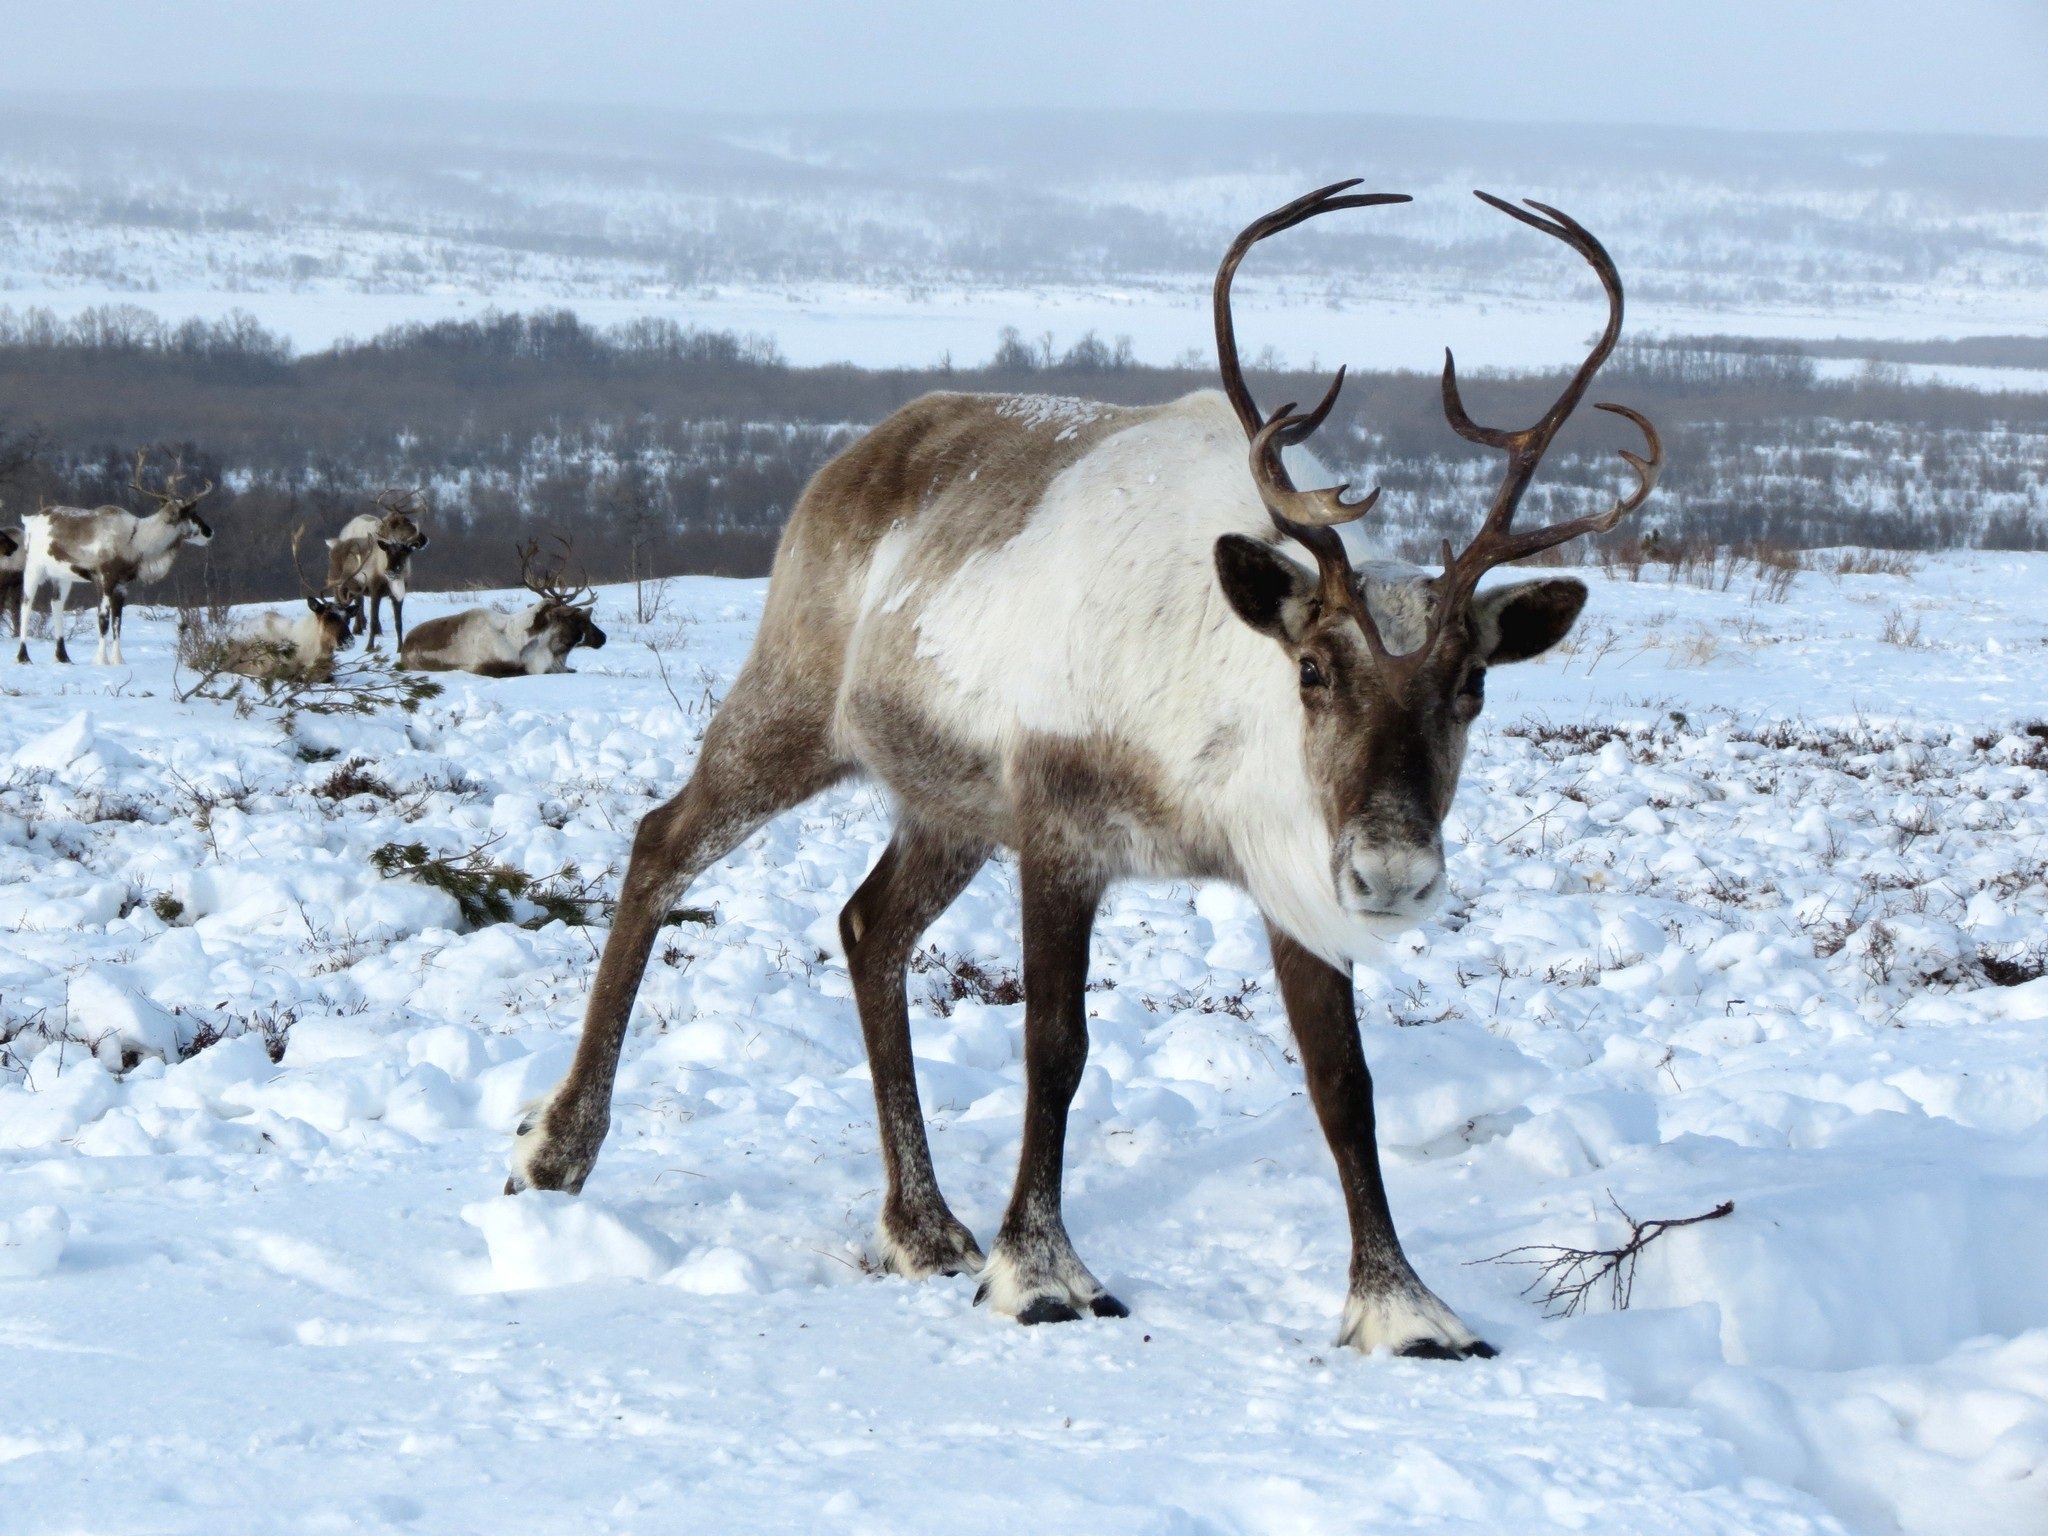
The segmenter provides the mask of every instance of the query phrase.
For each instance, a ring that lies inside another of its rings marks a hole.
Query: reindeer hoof
[[[1419,1339],[1399,1348],[1394,1353],[1401,1358],[1453,1361],[1474,1358],[1494,1358],[1498,1352],[1483,1340],[1474,1340],[1468,1345],[1452,1347],[1434,1339]]]
[[[579,1135],[565,1135],[549,1121],[562,1087],[558,1087],[526,1105],[517,1124],[510,1171],[504,1191],[512,1195],[531,1188],[579,1193],[595,1162],[607,1125],[602,1120]]]
[[[1038,1297],[1016,1314],[1017,1323],[1031,1327],[1040,1324],[1078,1321],[1081,1314],[1066,1302],[1054,1297]]]
[[[878,1232],[878,1244],[885,1269],[911,1281],[932,1277],[979,1273],[986,1261],[971,1232],[942,1205],[933,1210],[913,1214],[885,1209]]]
[[[1380,1348],[1405,1358],[1447,1360],[1494,1357],[1496,1351],[1473,1333],[1452,1310],[1417,1281],[1373,1295],[1354,1294],[1348,1298],[1337,1344],[1369,1353]]]
[[[992,1310],[1026,1324],[1074,1321],[1089,1315],[1101,1318],[1128,1318],[1130,1310],[1097,1282],[1068,1247],[1062,1254],[1042,1255],[1025,1270],[1000,1244],[985,1269],[975,1297],[975,1305],[989,1304]]]

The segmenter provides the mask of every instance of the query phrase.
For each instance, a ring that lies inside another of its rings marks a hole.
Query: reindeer
[[[567,590],[558,583],[569,552],[565,543],[561,561],[537,573],[538,542],[518,546],[523,584],[541,599],[532,607],[510,615],[479,608],[425,622],[400,645],[399,665],[413,670],[462,670],[491,678],[568,672],[567,653],[577,647],[603,648],[608,637],[590,618],[596,600],[586,585]]]
[[[888,848],[841,913],[840,930],[872,1070],[886,1180],[878,1242],[888,1267],[907,1277],[978,1270],[978,1300],[1026,1324],[1128,1314],[1077,1256],[1061,1217],[1063,1141],[1088,1046],[1084,998],[1090,932],[1107,885],[1123,877],[1229,880],[1264,912],[1278,984],[1349,1210],[1352,1250],[1340,1344],[1439,1358],[1494,1353],[1413,1272],[1392,1225],[1377,1156],[1370,1075],[1360,1047],[1350,967],[1428,914],[1446,887],[1442,832],[1489,667],[1539,656],[1567,633],[1588,597],[1582,582],[1557,577],[1479,589],[1484,572],[1615,524],[1648,497],[1663,460],[1651,423],[1615,405],[1649,440],[1631,492],[1597,514],[1518,531],[1512,520],[1541,458],[1619,338],[1623,289],[1610,257],[1589,231],[1553,208],[1485,202],[1576,250],[1599,276],[1609,300],[1608,326],[1564,391],[1533,427],[1483,428],[1466,415],[1447,352],[1442,400],[1456,432],[1507,454],[1507,471],[1476,535],[1435,574],[1378,560],[1354,568],[1337,527],[1364,517],[1377,497],[1296,488],[1281,458],[1327,418],[1344,375],[1312,411],[1261,413],[1241,373],[1229,299],[1235,269],[1256,242],[1333,210],[1408,201],[1398,194],[1353,194],[1349,180],[1310,194],[1252,223],[1227,250],[1214,285],[1223,388],[1152,407],[935,393],[905,406],[816,474],[782,537],[755,646],[707,732],[690,782],[641,822],[570,1073],[521,1117],[507,1188],[582,1189],[608,1128],[609,1100],[629,1014],[656,933],[690,882],[772,816],[859,772],[882,781],[899,806]],[[939,1192],[920,1110],[905,1003],[905,965],[920,935],[999,846],[1016,851],[1022,900],[1026,1098],[1018,1179],[988,1257]]]
[[[272,612],[262,612],[228,638],[221,660],[222,670],[264,680],[326,681],[332,675],[334,654],[348,646],[352,639],[349,604],[331,599],[307,582],[299,560],[304,528],[294,530],[290,548],[308,613],[295,619]]]
[[[415,520],[426,508],[418,491],[386,489],[375,500],[382,514],[361,514],[350,520],[335,538],[327,541],[329,552],[328,593],[350,604],[354,633],[364,633],[364,604],[368,605],[368,649],[376,649],[380,640],[379,605],[383,599],[390,599],[395,643],[404,645],[402,611],[407,589],[410,557],[429,543]]]
[[[18,615],[22,601],[22,577],[26,559],[26,535],[21,527],[0,528],[0,624],[18,622],[12,615]]]
[[[75,581],[91,581],[98,596],[99,664],[122,665],[121,630],[129,582],[154,582],[167,573],[182,545],[202,546],[211,541],[212,529],[193,509],[213,488],[212,480],[195,492],[183,491],[181,459],[167,475],[163,491],[151,490],[142,481],[145,450],[137,449],[131,488],[159,503],[155,512],[138,516],[112,504],[89,509],[60,506],[42,508],[25,518],[26,541],[21,600],[16,612],[17,662],[29,662],[26,636],[29,612],[44,586],[54,586],[53,612],[57,634],[54,656],[59,663],[67,662],[68,594]]]

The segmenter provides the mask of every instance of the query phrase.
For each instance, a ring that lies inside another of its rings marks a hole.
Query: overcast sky
[[[1359,110],[1529,120],[1666,123],[1736,128],[2048,133],[2048,0],[1352,0],[1160,0],[1130,5],[909,0],[878,4],[658,3],[654,0],[276,0],[1,0],[0,89],[58,91],[76,98],[107,90],[360,90],[431,96],[588,101],[720,111],[945,107],[1105,107]]]

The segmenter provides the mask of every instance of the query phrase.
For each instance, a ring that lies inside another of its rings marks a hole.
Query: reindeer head
[[[1335,527],[1369,513],[1379,492],[1346,503],[1343,486],[1305,492],[1292,485],[1279,450],[1305,440],[1329,414],[1343,382],[1342,370],[1316,409],[1299,415],[1290,403],[1263,417],[1242,378],[1228,298],[1234,271],[1253,243],[1327,211],[1409,200],[1392,194],[1338,196],[1358,182],[1346,181],[1307,195],[1248,226],[1225,256],[1214,287],[1215,318],[1225,389],[1251,440],[1250,473],[1277,531],[1314,557],[1313,574],[1266,542],[1234,534],[1218,540],[1214,559],[1224,595],[1238,618],[1279,645],[1291,665],[1302,708],[1305,758],[1333,837],[1332,877],[1340,904],[1360,918],[1413,922],[1433,907],[1445,885],[1441,827],[1457,787],[1470,725],[1482,709],[1487,668],[1539,656],[1566,635],[1587,599],[1586,586],[1573,579],[1535,580],[1477,590],[1484,572],[1591,532],[1606,532],[1647,498],[1663,465],[1661,444],[1650,422],[1626,406],[1600,405],[1634,423],[1648,438],[1648,458],[1623,450],[1638,483],[1605,512],[1515,532],[1512,517],[1544,453],[1617,342],[1622,321],[1622,287],[1610,257],[1591,233],[1555,209],[1531,202],[1532,214],[1482,192],[1490,206],[1569,245],[1592,265],[1609,297],[1608,327],[1562,394],[1535,425],[1516,431],[1480,427],[1465,413],[1448,351],[1441,390],[1449,423],[1461,436],[1507,453],[1506,474],[1476,535],[1460,554],[1443,543],[1441,573],[1429,575],[1388,564],[1354,570]]]
[[[352,616],[355,603],[351,600],[335,600],[306,578],[300,559],[300,550],[305,530],[302,526],[293,532],[291,539],[292,561],[308,608],[316,621],[321,634],[322,648],[330,654],[348,649],[353,637]]]
[[[566,540],[557,540],[561,545],[560,557],[545,565],[540,564],[538,540],[518,546],[523,584],[541,600],[529,618],[530,632],[537,636],[547,631],[555,655],[560,658],[576,647],[603,648],[608,636],[591,618],[597,600],[587,585],[580,583],[573,589],[561,585],[571,548]]]
[[[386,489],[377,496],[376,503],[382,514],[375,536],[392,567],[402,566],[410,554],[427,547],[428,539],[420,530],[417,519],[426,509],[424,499],[417,490]]]
[[[166,476],[163,490],[152,489],[142,482],[146,449],[137,449],[131,485],[134,490],[158,502],[156,515],[164,518],[174,526],[179,544],[205,545],[214,536],[210,525],[198,516],[195,509],[199,501],[214,489],[214,481],[209,481],[195,492],[183,489],[182,456],[177,459]]]

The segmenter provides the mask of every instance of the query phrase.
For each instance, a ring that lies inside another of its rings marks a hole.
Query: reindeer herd
[[[552,562],[542,560],[535,541],[518,546],[522,582],[540,601],[511,615],[482,607],[430,621],[406,637],[403,618],[413,556],[429,544],[419,520],[426,507],[418,491],[393,489],[378,494],[375,511],[357,515],[329,540],[325,583],[307,582],[300,560],[304,529],[295,530],[289,543],[308,612],[296,618],[263,611],[222,639],[210,658],[224,671],[266,680],[323,680],[332,674],[334,657],[367,631],[367,649],[376,650],[382,637],[381,608],[388,602],[399,666],[417,670],[457,670],[498,677],[566,672],[571,649],[604,646],[607,637],[591,618],[596,600],[586,585],[563,586],[568,549]],[[0,529],[0,611],[11,611],[18,642],[17,661],[27,664],[30,612],[48,588],[55,660],[68,663],[69,592],[78,583],[90,584],[98,600],[98,664],[121,665],[122,618],[130,585],[161,580],[183,547],[210,543],[213,531],[196,509],[214,483],[187,490],[180,463],[164,472],[161,489],[145,483],[145,451],[137,451],[131,487],[157,507],[141,515],[113,506],[41,506],[17,528]]]

